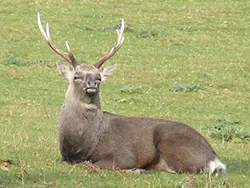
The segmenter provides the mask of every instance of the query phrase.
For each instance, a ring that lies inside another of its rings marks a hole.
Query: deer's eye
[[[74,76],[74,81],[81,81],[81,77],[77,76]]]

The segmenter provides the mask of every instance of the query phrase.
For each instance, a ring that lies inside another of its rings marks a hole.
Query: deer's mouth
[[[93,87],[88,87],[87,89],[86,87],[86,92],[91,95],[93,95],[97,92],[97,88]]]

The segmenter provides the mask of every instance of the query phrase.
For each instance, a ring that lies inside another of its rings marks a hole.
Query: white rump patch
[[[208,166],[209,174],[212,175],[212,174],[217,176],[218,175],[222,175],[226,173],[226,165],[221,162],[218,158],[213,159],[215,160],[209,162]]]

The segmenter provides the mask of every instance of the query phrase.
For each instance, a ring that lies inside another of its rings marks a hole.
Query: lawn
[[[6,0],[0,2],[0,37],[1,41],[0,56],[0,187],[191,187],[250,187],[250,42],[250,2],[237,0],[222,1],[218,0],[206,1],[155,1],[135,0],[131,1],[111,0],[95,1],[41,1],[22,0],[16,1]],[[54,43],[62,50],[66,50],[65,41],[68,41],[78,61],[85,64],[93,64],[113,46],[116,39],[115,30],[119,25],[121,18],[125,19],[126,27],[124,44],[117,54],[105,64],[117,64],[118,68],[113,77],[102,85],[102,106],[103,110],[123,115],[162,118],[187,123],[203,134],[209,141],[222,161],[227,164],[227,175],[210,178],[206,175],[195,175],[185,174],[177,175],[160,172],[147,174],[125,174],[119,171],[99,170],[85,164],[69,165],[61,162],[58,139],[58,121],[60,109],[63,102],[67,83],[58,73],[54,62],[63,60],[50,49],[44,41],[36,23],[36,14],[39,10],[43,23],[49,22]]]

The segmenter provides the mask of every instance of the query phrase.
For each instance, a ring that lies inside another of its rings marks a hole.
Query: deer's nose
[[[87,86],[86,91],[89,95],[93,95],[96,94],[97,90],[97,82],[96,81],[91,79],[92,80],[88,80],[87,82]]]
[[[95,80],[89,80],[87,83],[87,87],[96,87],[97,84]]]

